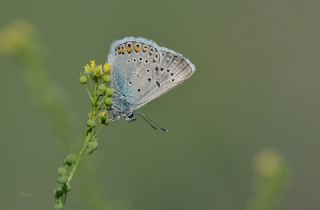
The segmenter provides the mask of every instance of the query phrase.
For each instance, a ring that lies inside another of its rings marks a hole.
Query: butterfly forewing
[[[185,58],[179,54],[165,48],[160,48],[160,55],[161,55],[159,64],[154,71],[153,79],[151,82],[151,87],[149,86],[145,91],[143,96],[133,105],[133,109],[137,109],[164,94],[178,85],[182,83],[186,80],[193,74],[194,70],[193,64],[192,64]]]

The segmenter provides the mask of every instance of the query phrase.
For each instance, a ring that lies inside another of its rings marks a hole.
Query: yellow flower
[[[105,65],[97,64],[95,60],[91,59],[93,60],[88,61],[90,62],[84,66],[84,71],[83,75],[85,76],[89,76],[88,79],[92,79],[96,82],[102,78],[105,83],[110,82],[111,78],[103,78],[106,76],[110,77],[110,74],[108,74],[110,71],[110,64]]]
[[[102,65],[98,65],[100,66],[97,66],[94,68],[93,69],[94,76],[99,77],[102,75]]]
[[[107,112],[106,111],[102,111],[104,112],[101,112],[101,117],[104,118],[107,116]]]
[[[36,44],[34,43],[36,42],[35,37],[35,32],[33,27],[30,23],[23,20],[17,20],[0,29],[0,55],[12,56],[22,52],[27,53],[34,48]],[[28,51],[24,51],[22,50],[27,50]]]
[[[88,76],[91,72],[91,69],[89,65],[90,64],[86,64],[84,67],[85,72]]]
[[[96,67],[96,63],[95,60],[90,60],[90,66],[92,69]]]
[[[105,74],[109,74],[110,73],[110,69],[111,65],[107,63],[105,65],[104,63],[103,69]]]
[[[107,111],[104,111],[100,113],[100,122],[103,124],[108,124],[109,120],[107,116]]]

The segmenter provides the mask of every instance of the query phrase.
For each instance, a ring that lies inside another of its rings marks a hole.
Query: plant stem
[[[83,145],[77,157],[77,159],[75,163],[70,172],[68,179],[67,184],[70,184],[71,181],[81,161],[82,160],[88,146],[88,144],[92,138],[92,130],[94,129],[88,129],[86,137]]]
[[[71,185],[70,184],[80,164],[85,157],[86,156],[91,154],[97,149],[98,145],[96,137],[102,128],[109,123],[108,112],[112,103],[102,103],[105,101],[99,97],[105,96],[108,89],[108,95],[105,97],[111,97],[108,101],[112,100],[112,95],[113,91],[108,85],[111,80],[105,81],[103,75],[107,75],[110,76],[110,65],[105,65],[103,72],[102,65],[96,65],[94,60],[91,60],[90,63],[85,66],[85,72],[80,74],[79,82],[84,86],[87,92],[90,99],[91,109],[88,115],[88,120],[86,124],[86,135],[84,141],[80,150],[77,154],[68,154],[65,159],[63,166],[58,168],[58,176],[57,185],[54,191],[55,199],[54,210],[63,210],[66,202],[67,196],[71,189]],[[86,86],[89,84],[90,87]]]
[[[67,179],[66,186],[70,185],[70,183],[77,170],[77,169],[80,164],[82,160],[85,156],[88,148],[88,144],[93,140],[100,130],[101,129],[97,129],[88,127],[87,130],[85,139],[81,149],[77,156],[77,158],[71,169]],[[90,95],[89,94],[92,103],[91,104],[91,110],[89,120],[95,120],[98,107],[97,105],[99,98],[100,97],[96,94],[97,92],[97,85],[96,83],[93,96],[92,99]],[[65,203],[67,195],[67,194],[65,194],[64,201]]]

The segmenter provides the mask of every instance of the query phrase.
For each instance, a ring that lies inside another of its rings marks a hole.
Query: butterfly
[[[135,115],[138,114],[150,124],[154,129],[159,128],[156,123],[153,122],[142,114],[134,111],[164,94],[185,81],[192,76],[195,71],[195,66],[186,58],[182,55],[172,50],[158,46],[155,42],[142,38],[126,37],[124,38],[113,42],[108,57],[108,63],[111,64],[111,69],[112,79],[111,86],[115,92],[111,108],[111,112],[114,119],[118,119],[123,116],[127,121],[131,121],[135,120]],[[160,128],[166,131],[168,130]]]

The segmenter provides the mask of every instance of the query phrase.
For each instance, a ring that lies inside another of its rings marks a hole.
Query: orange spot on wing
[[[132,51],[132,47],[127,47],[126,49],[128,53],[131,53]]]
[[[135,43],[134,46],[135,52],[137,52],[137,53],[141,51],[142,49],[142,47],[140,43]]]

